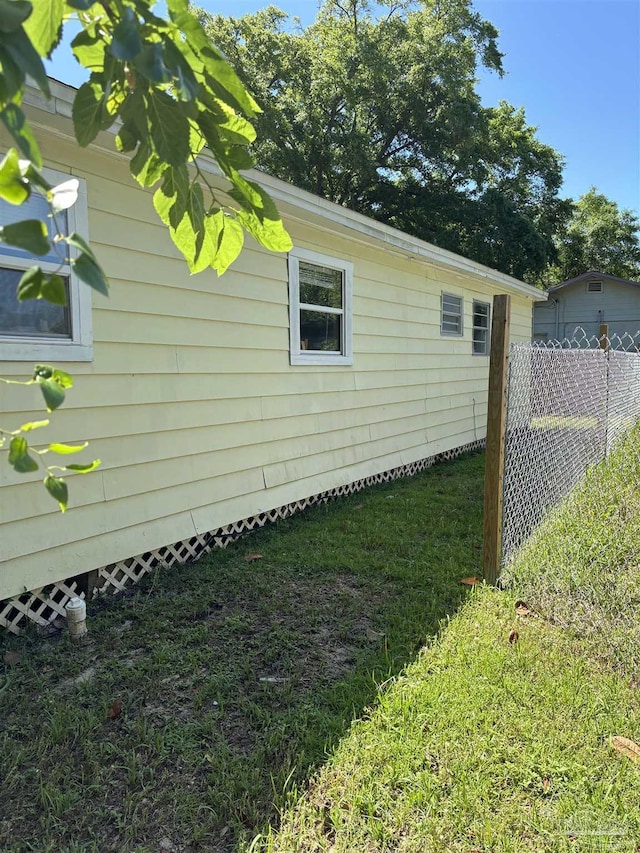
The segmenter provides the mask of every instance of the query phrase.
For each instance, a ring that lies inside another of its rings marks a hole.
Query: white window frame
[[[586,293],[602,293],[604,288],[603,289],[603,284],[602,280],[593,280],[586,283]],[[592,285],[598,285],[598,289],[592,289]]]
[[[294,248],[289,252],[288,260],[289,289],[290,365],[353,365],[352,319],[353,269],[352,263],[306,249]],[[330,308],[326,306],[318,306],[300,302],[299,261],[311,263],[337,270],[342,273],[342,309]],[[300,333],[300,308],[319,311],[323,313],[342,315],[342,351],[336,353],[305,350],[301,348]]]
[[[75,275],[72,268],[64,269],[63,275],[69,276],[69,310],[71,325],[71,337],[66,339],[57,337],[48,339],[44,336],[26,336],[14,337],[0,334],[0,361],[69,362],[87,362],[93,359],[92,303],[91,289]],[[79,186],[77,202],[66,211],[69,232],[76,232],[89,242],[86,182],[78,177]],[[5,245],[0,243],[0,267],[18,270],[26,270],[37,264],[46,272],[55,272],[59,267],[54,263],[42,261],[36,257],[16,257],[2,253]],[[43,174],[46,180],[54,186],[76,176],[45,168]],[[20,207],[16,207],[16,222],[21,219]],[[70,254],[73,259],[77,254],[77,249],[71,248]]]
[[[464,333],[464,297],[459,294],[455,294],[441,291],[441,315],[440,334],[444,336],[459,337],[463,337]],[[444,330],[444,320],[445,314],[452,317],[459,317],[459,331]],[[444,303],[445,297],[459,301],[460,308],[457,314],[451,311],[444,311]]]
[[[483,301],[475,298],[472,303],[472,353],[474,356],[485,357],[489,356],[490,352],[491,318],[491,303]],[[487,309],[487,326],[476,326],[475,321],[476,309],[476,305],[481,305]],[[475,347],[475,334],[476,330],[481,330],[486,332],[485,349],[483,352],[476,352]]]

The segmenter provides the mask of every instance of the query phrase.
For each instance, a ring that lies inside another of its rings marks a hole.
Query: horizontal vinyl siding
[[[91,441],[82,458],[102,457],[103,467],[88,476],[70,478],[70,511],[62,517],[38,480],[18,476],[3,460],[0,469],[1,598],[165,545],[313,494],[485,437],[488,358],[472,356],[472,299],[490,301],[499,288],[483,279],[359,242],[343,229],[302,223],[300,210],[281,209],[296,244],[354,263],[354,366],[289,366],[288,286],[286,257],[264,252],[249,238],[240,258],[221,279],[210,270],[193,278],[152,210],[151,193],[136,188],[120,158],[84,149],[40,132],[45,160],[53,167],[87,179],[90,240],[113,285],[110,300],[94,294],[94,362],[68,365],[76,383],[46,433],[46,440]],[[42,416],[38,390],[0,386],[3,423],[16,424]],[[440,291],[464,297],[464,337],[440,336]],[[512,337],[530,338],[530,300],[512,296]],[[30,366],[25,363],[3,363],[2,375],[25,376]]]

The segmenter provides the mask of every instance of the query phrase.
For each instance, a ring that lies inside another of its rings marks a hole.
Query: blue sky
[[[493,105],[502,99],[524,107],[529,123],[539,127],[538,137],[562,153],[566,159],[565,178],[562,194],[576,199],[593,185],[624,208],[629,208],[640,216],[640,2],[636,0],[474,0],[475,9],[498,28],[506,76],[482,73],[478,89],[485,104]],[[51,75],[76,86],[84,80],[83,72],[71,57],[68,46],[62,45],[50,66]],[[268,6],[267,0],[199,0],[198,4],[213,12],[237,16]],[[281,0],[273,3],[308,25],[315,17],[319,5],[315,0]]]

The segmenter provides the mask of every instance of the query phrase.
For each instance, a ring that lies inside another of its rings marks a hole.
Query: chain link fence
[[[507,568],[521,546],[550,511],[576,486],[590,467],[604,459],[640,418],[640,334],[608,338],[590,338],[579,329],[571,340],[511,344],[510,350],[507,398],[507,420],[505,454],[502,529],[502,569]]]

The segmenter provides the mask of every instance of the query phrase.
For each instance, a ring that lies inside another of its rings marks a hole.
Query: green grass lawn
[[[537,611],[548,620],[577,634],[589,648],[591,654],[600,657],[640,684],[640,426],[636,426],[604,462],[591,468],[584,479],[561,505],[552,512],[521,550],[513,564],[504,573],[504,581],[522,597],[534,603]]]
[[[165,838],[167,849],[232,851],[264,828],[343,736],[352,723],[437,631],[441,620],[456,611],[469,593],[457,580],[476,571],[481,547],[482,455],[440,465],[414,478],[373,488],[260,531],[192,566],[163,571],[126,597],[89,604],[90,644],[75,649],[64,633],[54,637],[1,638],[4,645],[22,656],[9,670],[9,685],[0,696],[0,851],[159,851]],[[108,720],[107,711],[119,699],[122,713]],[[254,551],[264,556],[249,563],[244,557]]]
[[[627,672],[594,653],[591,638],[543,619],[533,598],[517,613],[516,592],[464,587],[457,582],[480,571],[483,457],[474,456],[438,466],[412,479],[374,488],[257,533],[193,566],[162,572],[129,596],[91,606],[91,643],[74,649],[65,636],[4,640],[21,658],[11,666],[9,685],[0,696],[0,851],[203,851],[405,853],[555,853],[640,850],[640,766],[611,747],[614,734],[640,742],[639,692]],[[111,720],[107,713],[117,699],[122,711]],[[263,558],[247,562],[244,556],[258,552]],[[622,545],[615,554],[627,566]]]

